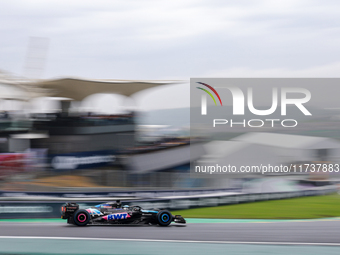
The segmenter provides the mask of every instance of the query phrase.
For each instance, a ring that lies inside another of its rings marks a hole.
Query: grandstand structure
[[[70,112],[71,101],[81,101],[91,95],[99,93],[108,93],[117,94],[129,97],[143,90],[156,87],[181,83],[181,81],[157,80],[103,80],[75,78],[68,78],[44,80],[35,80],[18,77],[2,72],[0,83],[16,90],[6,99],[27,101],[40,97],[53,97],[60,101],[61,108],[60,112],[45,114],[33,114],[29,115],[30,126],[15,133],[2,133],[7,142],[3,144],[2,152],[21,152],[29,150],[45,151],[50,167],[56,170],[65,169],[77,169],[112,166],[118,166],[118,169],[128,169],[135,173],[156,171],[186,165],[190,162],[189,140],[175,138],[152,145],[138,145],[136,141],[136,116],[134,112],[128,112],[124,114],[108,115],[101,115],[89,112],[79,112],[75,114]]]

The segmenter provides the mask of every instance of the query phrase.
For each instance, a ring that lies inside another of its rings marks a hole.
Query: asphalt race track
[[[340,218],[333,219],[292,221],[228,220],[217,223],[209,223],[217,220],[197,220],[191,219],[187,225],[173,225],[168,227],[119,225],[115,226],[94,226],[80,227],[68,225],[63,221],[32,222],[0,221],[0,255],[8,254],[15,255],[22,254],[39,255],[43,254],[96,255],[118,254],[123,255],[140,255],[144,254],[155,255],[182,255],[193,254],[197,255],[216,254],[225,254],[242,255],[247,254],[258,255],[262,254],[281,255],[291,254],[308,255],[312,254],[335,255],[340,254]]]
[[[189,223],[185,226],[179,225],[172,225],[168,227],[150,226],[133,226],[129,225],[103,226],[95,226],[79,227],[62,223],[24,223],[0,222],[0,236],[11,236],[16,237],[21,236],[44,237],[64,237],[124,239],[134,240],[137,239],[160,240],[197,241],[217,241],[241,243],[244,242],[292,243],[317,244],[340,244],[340,219],[332,220],[310,221],[259,222],[249,223]]]

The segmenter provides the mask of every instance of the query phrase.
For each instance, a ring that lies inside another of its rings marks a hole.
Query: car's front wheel
[[[163,211],[158,212],[157,217],[157,223],[161,226],[168,226],[172,221],[172,215],[169,211],[165,210],[161,210]]]
[[[74,214],[73,218],[74,224],[78,225],[79,226],[84,226],[88,224],[90,220],[91,217],[89,213],[85,210],[81,209],[82,210],[77,210]]]

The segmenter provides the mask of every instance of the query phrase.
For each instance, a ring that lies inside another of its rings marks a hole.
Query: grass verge
[[[209,207],[176,211],[171,213],[181,215],[186,218],[200,218],[223,219],[310,219],[334,217],[340,217],[340,195],[336,194],[319,196],[296,198],[280,200],[265,201],[250,203],[230,205],[214,207]]]

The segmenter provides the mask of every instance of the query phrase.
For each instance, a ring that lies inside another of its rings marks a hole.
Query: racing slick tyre
[[[91,218],[90,214],[85,210],[77,210],[74,214],[73,218],[74,224],[80,226],[84,226],[88,224]]]
[[[157,217],[157,223],[161,226],[168,226],[172,221],[172,215],[169,211],[165,210],[161,210],[163,211],[158,212]]]

